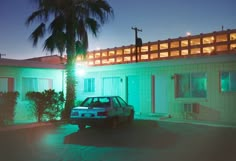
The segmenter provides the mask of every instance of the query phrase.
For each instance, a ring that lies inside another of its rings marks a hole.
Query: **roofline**
[[[40,68],[44,68],[61,69],[65,69],[65,65],[63,64],[53,64],[42,62],[27,60],[23,60],[7,59],[0,59],[0,66],[17,67],[23,67]]]

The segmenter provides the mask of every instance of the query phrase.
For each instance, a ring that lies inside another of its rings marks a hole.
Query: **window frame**
[[[22,100],[26,100],[26,93],[32,91],[37,92],[43,92],[45,90],[53,89],[53,79],[48,78],[44,78],[28,77],[22,77],[22,89],[21,90]],[[33,86],[34,84],[33,90],[30,90],[33,88],[31,87],[30,87],[31,89],[29,90],[28,90],[24,88],[23,87],[25,87],[25,79],[26,79],[30,80],[29,79],[33,81]],[[39,88],[42,87],[39,83],[41,79],[41,81],[43,80],[47,80],[48,85],[47,83],[47,86],[49,87],[45,88]]]
[[[91,93],[95,92],[95,78],[84,78],[84,85],[83,83],[84,88],[83,92],[87,93]],[[89,81],[91,81],[90,83],[89,85]]]
[[[222,93],[236,93],[236,89],[235,87],[235,91],[233,88],[232,90],[232,83],[236,81],[234,81],[231,79],[230,79],[232,74],[232,72],[235,76],[234,76],[236,80],[236,71],[236,70],[231,70],[227,71],[223,71],[219,72],[219,91]],[[222,91],[222,74],[224,73],[228,73],[229,79],[228,77],[229,81],[228,79],[229,83],[228,81],[229,85],[228,83],[229,88],[228,86],[229,89],[224,91],[223,89]],[[236,87],[236,84],[235,82],[235,84],[234,86]]]
[[[175,74],[175,98],[178,99],[206,99],[207,97],[207,73],[205,72],[190,72],[188,73],[183,73]],[[202,91],[205,92],[201,95],[203,96],[197,96],[193,94],[194,86],[192,84],[194,83],[192,83],[194,79],[194,75],[200,75],[198,74],[203,75],[206,77],[202,77],[206,79],[205,86],[206,89]],[[188,77],[187,82],[187,84],[188,90],[186,91],[190,93],[186,96],[185,96],[181,94],[180,93],[180,87],[181,89],[180,81],[180,77],[181,75],[186,77],[186,76]]]
[[[14,85],[15,81],[16,80],[12,77],[0,77],[0,79],[6,79],[7,82],[6,87],[7,90],[5,91],[0,91],[1,92],[13,92],[15,87],[14,88],[15,83]]]

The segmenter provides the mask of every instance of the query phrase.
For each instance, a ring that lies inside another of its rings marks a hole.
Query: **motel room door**
[[[121,92],[121,79],[118,77],[106,77],[108,78],[103,78],[103,92],[102,92],[104,96],[120,96]]]
[[[140,114],[141,110],[140,112],[140,96],[139,91],[140,93],[139,84],[139,80],[137,76],[128,76],[127,79],[127,98],[128,104],[133,105],[134,107],[135,112],[136,114]]]
[[[154,87],[155,91],[155,97],[154,95],[155,102],[155,106],[154,113],[161,114],[167,114],[168,112],[168,82],[170,78],[166,75],[155,75],[155,86],[154,84],[155,88]]]

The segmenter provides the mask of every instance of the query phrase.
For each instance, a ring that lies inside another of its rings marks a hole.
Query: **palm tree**
[[[74,71],[76,58],[78,54],[86,54],[88,46],[88,30],[96,37],[101,26],[109,20],[109,18],[113,16],[113,10],[106,0],[34,0],[34,2],[37,6],[37,9],[28,17],[26,21],[26,25],[29,25],[35,22],[39,23],[35,29],[30,36],[34,46],[36,46],[39,40],[49,33],[48,38],[44,42],[44,50],[52,52],[57,49],[61,56],[66,50],[67,58],[66,70],[67,78],[66,101],[64,114],[64,118],[69,118],[70,109],[74,106],[75,96],[75,86],[76,82],[75,77],[75,73]]]

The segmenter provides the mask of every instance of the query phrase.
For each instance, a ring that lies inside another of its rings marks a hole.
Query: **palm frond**
[[[45,32],[45,24],[43,23],[41,23],[32,33],[30,37],[30,38],[33,42],[33,46],[36,46],[40,37],[41,38],[44,36]]]

